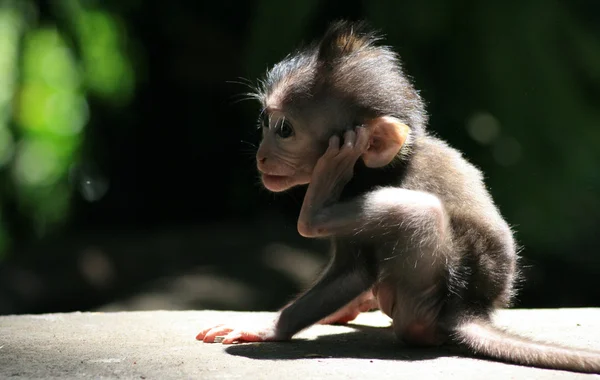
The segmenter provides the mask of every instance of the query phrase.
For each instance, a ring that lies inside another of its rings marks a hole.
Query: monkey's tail
[[[600,374],[600,352],[582,349],[577,349],[531,340],[506,331],[498,327],[493,326],[488,320],[473,318],[464,322],[457,327],[454,334],[459,344],[467,347],[477,355],[483,356],[507,362],[534,367]]]

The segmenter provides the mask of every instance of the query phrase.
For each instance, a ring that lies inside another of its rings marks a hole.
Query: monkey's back
[[[481,171],[465,159],[460,152],[441,140],[430,136],[418,136],[413,143],[413,151],[400,185],[404,188],[427,192],[435,195],[441,200],[448,215],[451,232],[454,263],[450,263],[449,285],[454,293],[464,302],[469,302],[480,307],[504,307],[509,305],[514,292],[514,283],[517,277],[517,256],[515,242],[512,232],[498,210],[485,186]]]

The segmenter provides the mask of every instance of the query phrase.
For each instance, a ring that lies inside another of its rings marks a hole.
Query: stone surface
[[[207,379],[364,379],[368,378],[389,379],[522,379],[571,379],[600,376],[536,369],[471,358],[461,357],[456,349],[407,349],[397,345],[390,331],[384,328],[390,321],[379,312],[365,313],[349,326],[314,326],[299,334],[292,342],[226,345],[195,342],[195,335],[204,326],[219,323],[261,323],[272,317],[273,313],[206,311],[146,311],[142,312],[80,313],[9,316],[0,317],[0,378],[23,379],[81,378],[108,379],[180,379],[184,378]],[[497,323],[525,335],[580,347],[600,349],[600,309],[551,309],[545,310],[511,310],[498,313]]]

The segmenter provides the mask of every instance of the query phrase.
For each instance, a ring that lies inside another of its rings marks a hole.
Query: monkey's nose
[[[262,155],[258,155],[256,156],[257,164],[257,168],[261,171],[263,171],[265,167],[267,159],[267,157]]]
[[[262,154],[258,153],[256,156],[257,164],[260,166],[266,164],[267,158],[268,157],[264,154]]]

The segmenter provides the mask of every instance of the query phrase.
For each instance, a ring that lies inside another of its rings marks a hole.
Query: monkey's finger
[[[355,146],[357,150],[361,152],[362,153],[368,149],[369,139],[369,133],[367,129],[367,128],[360,126],[356,128],[356,130],[357,138]]]
[[[224,344],[229,344],[243,342],[262,342],[266,340],[264,335],[258,332],[239,330],[234,330],[225,337],[222,342]]]
[[[356,134],[353,130],[349,130],[344,133],[344,148],[348,149],[349,148],[353,148],[355,144],[356,140]]]
[[[224,324],[220,324],[218,325],[209,327],[202,330],[197,334],[196,339],[199,340],[203,340],[207,333],[211,330],[215,328],[219,328],[223,326],[224,326]]]
[[[206,343],[214,343],[216,338],[219,336],[225,336],[234,331],[234,329],[226,326],[221,326],[213,328],[205,334],[202,340]]]
[[[329,140],[329,144],[328,149],[326,153],[331,155],[335,155],[339,152],[340,144],[340,140],[338,136],[334,134]]]

